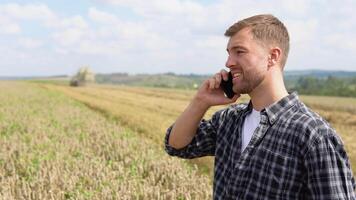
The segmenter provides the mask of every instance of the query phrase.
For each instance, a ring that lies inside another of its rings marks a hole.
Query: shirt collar
[[[267,114],[269,121],[271,124],[275,123],[282,114],[289,110],[292,106],[296,105],[299,101],[299,99],[297,93],[298,92],[295,92],[291,93],[287,96],[276,102],[270,105],[264,109]]]
[[[297,92],[292,92],[294,93],[289,93],[289,95],[261,110],[261,114],[266,113],[270,124],[274,124],[283,113],[284,113],[299,102],[299,98],[298,97]],[[247,108],[245,113],[243,114],[245,115],[251,112],[253,107],[252,105],[252,101],[250,101]]]

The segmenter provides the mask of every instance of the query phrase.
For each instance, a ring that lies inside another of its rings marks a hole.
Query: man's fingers
[[[209,89],[212,90],[215,88],[215,78],[210,78],[209,81]]]
[[[219,88],[220,86],[221,80],[222,78],[220,73],[218,73],[214,76],[215,80],[215,88]]]
[[[222,76],[223,80],[227,81],[228,79],[228,74],[230,73],[225,70],[223,68],[220,72],[220,73]]]
[[[228,79],[228,73],[230,73],[223,69],[218,73],[217,73],[212,77],[209,79],[208,80],[209,84],[208,82],[208,88],[211,90],[220,88],[220,85],[222,81],[223,80],[227,81]]]

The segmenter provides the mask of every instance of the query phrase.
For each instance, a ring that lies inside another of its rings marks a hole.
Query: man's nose
[[[229,68],[230,68],[235,65],[235,63],[233,59],[232,60],[231,56],[228,56],[227,60],[225,64],[226,67]]]

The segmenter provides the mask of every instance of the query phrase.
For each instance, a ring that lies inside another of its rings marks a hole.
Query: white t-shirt
[[[260,116],[260,112],[255,110],[256,109],[252,109],[252,112],[246,116],[244,121],[242,135],[242,151],[244,150],[250,141],[253,134],[255,130],[258,126],[260,122],[261,117]]]

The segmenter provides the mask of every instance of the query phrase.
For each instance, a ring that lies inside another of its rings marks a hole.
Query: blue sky
[[[127,72],[132,74],[139,73],[162,73],[166,72],[207,74],[216,72],[223,68],[227,54],[225,50],[227,41],[223,34],[230,25],[243,18],[262,13],[270,13],[281,19],[288,28],[291,39],[291,49],[285,70],[296,70],[315,69],[356,71],[356,4],[353,0],[335,1],[318,0],[314,1],[302,0],[267,1],[225,0],[216,1],[210,0],[153,0],[149,1],[137,0],[78,0],[74,1],[64,0],[58,1],[0,0],[0,52],[1,56],[0,69],[0,76],[40,76],[61,74],[72,75],[82,66],[90,66],[96,73]]]

